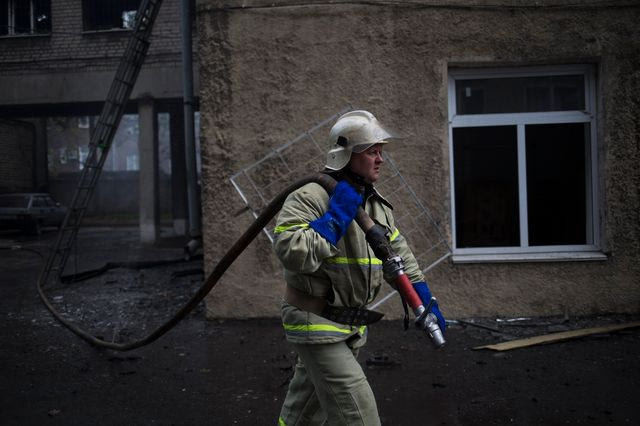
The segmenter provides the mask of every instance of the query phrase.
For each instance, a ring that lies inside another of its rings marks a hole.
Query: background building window
[[[49,34],[51,31],[51,0],[0,0],[0,35],[11,36],[41,34]]]
[[[129,171],[138,171],[139,169],[139,158],[137,154],[126,155],[126,170]]]
[[[89,153],[89,147],[87,146],[79,146],[78,149],[78,169],[81,170],[83,169]]]
[[[50,159],[48,172],[50,177],[54,178],[69,173],[74,173],[84,168],[89,152],[88,148],[91,137],[91,131],[96,125],[99,116],[65,116],[63,117],[48,117],[47,122],[47,142]],[[103,165],[103,172],[118,172],[134,170],[138,170],[138,156],[139,122],[137,114],[124,114],[121,118],[119,125],[111,145],[109,153]],[[160,161],[167,161],[163,157]]]
[[[83,25],[84,31],[95,31],[119,29],[132,29],[135,19],[135,15],[141,0],[83,0],[82,4],[83,16]]]
[[[523,69],[479,71],[467,70],[451,71],[449,105],[450,125],[453,231],[455,254],[534,253],[565,251],[592,251],[598,248],[596,212],[595,112],[594,101],[595,84],[591,68],[586,65],[537,69]]]

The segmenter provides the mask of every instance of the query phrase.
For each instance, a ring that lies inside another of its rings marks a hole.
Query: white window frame
[[[564,66],[487,69],[458,69],[449,71],[448,82],[449,126],[449,147],[453,261],[458,263],[528,261],[603,260],[607,258],[600,250],[601,245],[599,227],[597,174],[596,103],[596,85],[593,67],[588,65],[570,65]],[[512,247],[495,247],[457,248],[453,136],[453,129],[465,127],[500,126],[503,125],[517,126],[518,183],[519,191],[520,246]],[[528,246],[528,216],[526,177],[525,124],[590,123],[590,163],[585,170],[589,187],[586,192],[587,212],[587,245]],[[463,79],[502,78],[572,75],[584,75],[585,91],[585,110],[569,111],[458,115],[456,105],[456,81]]]

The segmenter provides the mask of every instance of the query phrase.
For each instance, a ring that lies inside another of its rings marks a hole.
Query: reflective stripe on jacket
[[[288,196],[277,219],[275,230],[276,238],[274,244],[275,251],[284,267],[284,274],[287,284],[307,294],[325,299],[333,306],[363,307],[373,301],[379,292],[383,279],[382,260],[376,258],[366,241],[364,233],[355,221],[351,223],[346,233],[335,246],[313,230],[308,224],[325,213],[328,206],[328,193],[317,183],[309,183]],[[335,323],[312,313],[303,311],[286,303],[282,304],[282,319],[287,339],[293,343],[332,343],[345,340],[356,334],[364,338],[366,334],[366,328]],[[398,254],[405,260],[406,272],[412,282],[425,280],[405,240],[395,227],[391,207],[376,191],[365,202],[365,210],[372,219],[388,229],[392,245]]]

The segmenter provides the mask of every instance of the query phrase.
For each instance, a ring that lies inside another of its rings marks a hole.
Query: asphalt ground
[[[41,236],[25,236],[9,231],[0,232],[0,424],[5,425],[262,425],[275,424],[296,357],[286,343],[278,318],[242,320],[205,320],[202,304],[166,335],[150,345],[125,353],[91,347],[59,324],[44,307],[36,292],[36,279],[56,231],[47,228]],[[499,321],[495,318],[467,318],[448,327],[446,348],[433,350],[425,336],[414,330],[404,331],[400,321],[384,321],[370,326],[369,341],[359,357],[374,391],[383,425],[471,425],[640,424],[640,329],[636,328],[503,352],[472,349],[477,346],[535,335],[640,320],[640,315],[609,315],[582,318],[564,317],[533,318]],[[86,281],[54,285],[46,290],[56,309],[94,334],[111,341],[127,341],[144,336],[174,313],[203,281],[201,259],[138,269],[118,267]],[[165,238],[152,248],[139,245],[136,228],[93,227],[81,230],[77,263],[74,259],[70,272],[96,268],[110,262],[177,260],[183,257],[181,238]]]

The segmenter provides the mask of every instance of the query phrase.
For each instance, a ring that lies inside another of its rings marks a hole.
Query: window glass
[[[502,78],[468,79],[461,79],[456,81],[456,112],[461,115],[472,114],[511,113],[578,110],[584,110],[585,106],[584,88],[584,75],[561,75],[558,76],[524,77]]]
[[[51,32],[51,20],[50,16],[51,0],[0,0],[0,36],[5,35],[44,34]]]
[[[9,34],[9,24],[8,4],[8,0],[0,0],[0,36]]]
[[[136,154],[131,154],[126,156],[126,170],[129,171],[135,171],[139,170],[139,156]]]
[[[78,149],[78,169],[81,170],[83,169],[87,160],[88,155],[89,151],[89,147],[87,146],[79,146]]]
[[[31,31],[30,6],[30,1],[13,1],[14,23],[14,34],[29,34]]]
[[[136,13],[138,12],[135,10],[130,10],[126,11],[122,11],[122,28],[128,29],[132,29],[134,28]]]
[[[586,192],[588,187],[586,169],[590,159],[589,146],[589,123],[529,125],[525,127],[526,149],[529,245],[567,245],[588,243],[586,230],[587,200]]]
[[[51,32],[51,0],[33,0],[34,14],[34,26],[35,24],[34,32],[39,33],[47,33]]]
[[[126,29],[132,28],[133,20],[141,0],[83,0],[82,4],[83,8],[84,30],[88,31],[93,30]]]
[[[456,220],[456,242],[458,248],[473,247],[508,246],[516,246],[520,244],[519,226],[517,148],[517,126],[489,126],[487,127],[466,127],[453,129]]]

